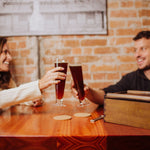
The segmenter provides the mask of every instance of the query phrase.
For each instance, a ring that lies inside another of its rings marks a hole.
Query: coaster
[[[71,116],[67,115],[61,115],[53,117],[53,119],[58,120],[68,120],[72,118]]]
[[[77,117],[88,117],[92,115],[89,113],[75,113],[74,116]]]

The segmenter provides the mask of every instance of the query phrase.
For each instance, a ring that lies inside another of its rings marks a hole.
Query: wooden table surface
[[[103,114],[103,107],[98,108],[96,104],[91,103],[85,107],[78,107],[78,101],[65,101],[66,107],[60,107],[56,106],[54,101],[50,102],[44,103],[44,105],[40,107],[36,107],[24,106],[20,105],[12,107],[0,114],[0,150],[56,150],[79,150],[107,150],[127,150],[131,149],[142,150],[146,150],[150,149],[150,130],[115,124],[110,123],[106,123],[103,119],[98,121],[94,123],[91,123],[90,120],[97,117],[101,114]],[[73,119],[62,121],[54,120],[53,117],[60,114],[64,114],[71,115]],[[87,112],[92,113],[90,117],[83,118],[75,117],[74,114],[80,112]]]

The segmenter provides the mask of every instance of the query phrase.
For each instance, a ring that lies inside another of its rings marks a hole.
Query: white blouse
[[[33,81],[35,82],[32,82],[20,85],[19,87],[9,89],[0,91],[0,108],[2,108],[2,109],[13,105],[25,102],[30,101],[37,99],[40,99],[42,96],[41,92],[39,88],[38,81]]]

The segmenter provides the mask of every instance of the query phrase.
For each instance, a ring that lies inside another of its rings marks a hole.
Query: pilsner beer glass
[[[85,99],[84,84],[83,80],[82,67],[81,65],[70,65],[69,67],[71,72],[74,83],[74,85],[78,93],[78,94],[80,105],[81,106],[85,105],[87,103],[83,103],[83,102]]]
[[[61,80],[58,84],[55,84],[55,88],[56,98],[56,104],[59,106],[65,106],[63,103],[63,98],[64,94],[65,84],[66,78],[65,80]],[[61,61],[57,59],[55,63],[55,67],[62,67],[65,69],[60,72],[62,72],[66,74],[67,74],[67,69],[68,63],[63,60],[61,60]]]

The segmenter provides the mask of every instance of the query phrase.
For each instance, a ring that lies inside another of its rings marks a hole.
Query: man
[[[133,90],[150,91],[150,31],[141,31],[133,38],[134,42],[135,53],[135,57],[137,62],[138,69],[135,71],[129,73],[124,76],[123,76],[121,80],[115,84],[101,90],[95,90],[87,86],[84,87],[86,97],[93,102],[98,104],[103,105],[104,103],[104,95],[109,92],[113,93],[114,92],[118,92],[122,91]],[[72,87],[73,92],[76,97],[78,97],[77,91],[73,88]]]

